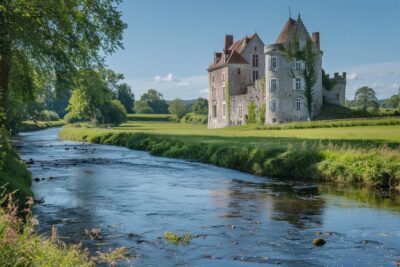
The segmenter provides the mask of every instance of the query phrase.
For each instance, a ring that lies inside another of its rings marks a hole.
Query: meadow
[[[207,129],[205,125],[195,125],[162,121],[156,121],[154,114],[151,121],[140,120],[140,116],[136,116],[135,121],[129,121],[117,127],[106,126],[102,128],[92,128],[85,124],[71,125],[65,126],[59,136],[66,139],[124,146],[134,149],[149,151],[152,155],[178,158],[207,163],[264,176],[288,178],[293,179],[308,179],[367,185],[379,188],[399,188],[400,180],[400,119],[395,117],[387,118],[356,119],[295,123],[270,126],[249,125],[219,129]]]

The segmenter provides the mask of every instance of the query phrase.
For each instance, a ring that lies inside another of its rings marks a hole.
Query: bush
[[[127,112],[125,108],[119,100],[112,100],[112,101],[104,105],[102,109],[103,122],[106,123],[111,123],[117,125],[127,120]]]
[[[135,102],[134,109],[134,110],[136,114],[153,114],[154,112],[152,108],[148,105],[148,103],[142,100]]]
[[[154,114],[154,111],[149,107],[144,107],[135,111],[136,114]]]
[[[38,116],[36,118],[37,120],[42,121],[56,121],[60,120],[59,116],[56,112],[47,110],[42,110],[44,111],[39,112]]]
[[[66,123],[73,123],[86,121],[86,119],[84,119],[71,113],[72,112],[70,112],[65,115],[64,119]]]
[[[194,124],[207,124],[208,120],[208,116],[206,115],[198,115],[194,113],[187,113],[185,116],[184,115],[180,121],[181,123]]]

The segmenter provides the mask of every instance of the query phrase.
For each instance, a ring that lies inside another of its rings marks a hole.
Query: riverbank
[[[63,120],[59,120],[57,121],[26,121],[22,122],[21,127],[20,125],[19,131],[23,132],[26,131],[33,131],[40,130],[52,127],[59,127],[65,125],[65,121]]]
[[[379,188],[399,189],[400,179],[400,153],[398,149],[400,138],[397,134],[400,130],[399,125],[361,126],[330,129],[321,127],[321,129],[281,130],[261,130],[254,126],[245,126],[232,128],[209,130],[202,126],[193,126],[171,123],[130,122],[119,127],[108,129],[67,126],[60,132],[60,137],[65,139],[103,144],[117,145],[139,150],[144,150],[153,155],[190,160],[238,170],[256,175],[294,179],[329,181],[347,184],[357,184]],[[331,139],[324,136],[328,129]]]

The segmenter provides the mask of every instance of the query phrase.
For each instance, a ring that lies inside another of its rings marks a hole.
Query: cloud
[[[151,88],[155,89],[162,93],[165,99],[169,100],[177,98],[184,99],[195,99],[201,96],[202,97],[207,96],[208,89],[203,89],[208,87],[208,75],[203,75],[182,77],[176,78],[173,74],[164,76],[165,77],[159,76],[144,78],[135,78],[129,77],[124,81],[132,86],[136,99],[139,99],[141,95]]]
[[[171,73],[167,74],[166,76],[162,76],[158,75],[154,77],[153,76],[154,81],[159,82],[157,83],[164,82],[176,82],[180,80]]]
[[[398,92],[400,85],[400,61],[396,61],[394,62],[386,62],[382,63],[368,64],[357,66],[350,67],[346,69],[347,73],[351,73],[347,77],[346,97],[352,100],[357,89],[363,86],[368,86],[375,90],[376,94],[379,99],[384,99],[389,97]]]
[[[347,76],[347,80],[356,80],[358,75],[356,74],[358,73],[352,73],[348,75]]]

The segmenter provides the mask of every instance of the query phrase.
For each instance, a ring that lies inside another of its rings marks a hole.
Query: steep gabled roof
[[[286,42],[286,40],[290,33],[293,27],[295,26],[296,22],[294,19],[290,18],[289,19],[284,26],[276,41],[276,44],[281,44]]]
[[[256,37],[256,34],[251,34],[253,35],[248,35],[240,39],[235,42],[230,46],[229,50],[235,50],[239,53],[241,53],[244,49],[247,44],[255,37]]]
[[[248,63],[236,50],[232,50],[232,51],[227,61],[226,60],[226,64],[248,64]]]

